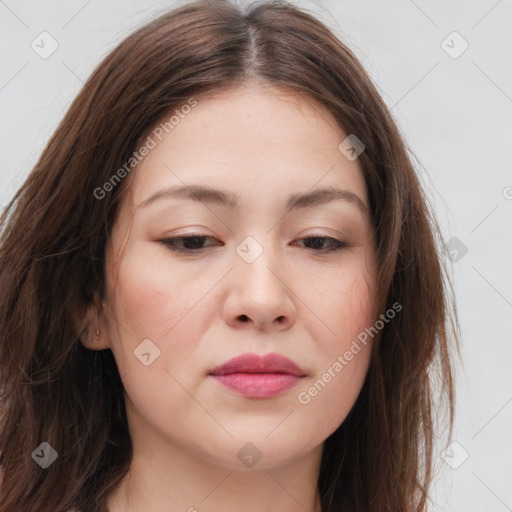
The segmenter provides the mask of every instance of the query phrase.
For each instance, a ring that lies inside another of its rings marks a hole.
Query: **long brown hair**
[[[453,423],[454,393],[452,362],[459,343],[457,315],[440,230],[413,165],[411,154],[381,97],[353,53],[317,18],[285,1],[258,2],[244,9],[228,1],[199,0],[171,10],[131,34],[100,63],[76,98],[30,174],[2,214],[0,285],[0,453],[3,475],[0,502],[2,512],[55,512],[76,508],[83,512],[105,511],[107,498],[129,469],[132,447],[127,425],[122,382],[111,350],[89,351],[81,343],[75,320],[85,313],[95,294],[104,291],[104,254],[121,198],[137,169],[116,186],[104,187],[99,200],[97,192],[134,154],[144,134],[167,113],[201,93],[230,88],[251,80],[289,88],[314,98],[327,107],[347,134],[355,134],[366,146],[359,158],[366,182],[376,240],[380,313],[398,302],[403,308],[374,341],[369,372],[357,401],[343,424],[325,441],[318,483],[323,512],[344,510],[390,512],[426,511],[433,474],[433,442],[437,435],[437,399],[446,404],[449,437]],[[44,441],[58,452],[58,461],[43,471],[31,454]]]

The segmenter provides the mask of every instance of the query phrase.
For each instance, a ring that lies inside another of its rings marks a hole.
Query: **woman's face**
[[[135,169],[129,195],[124,196],[107,250],[107,287],[103,323],[125,387],[128,419],[133,438],[141,440],[156,436],[174,449],[226,468],[273,468],[320,449],[323,441],[344,421],[360,391],[369,365],[371,343],[352,342],[375,321],[376,271],[369,206],[363,175],[357,160],[349,159],[338,147],[348,137],[320,104],[283,89],[270,92],[261,88],[243,88],[196,98],[195,107],[181,110],[171,129],[157,128],[146,142],[152,148]],[[244,366],[231,366],[226,375],[210,373],[230,359],[246,354],[279,354],[293,361],[301,369],[295,376],[283,361],[255,357]],[[336,198],[320,190],[345,190]]]

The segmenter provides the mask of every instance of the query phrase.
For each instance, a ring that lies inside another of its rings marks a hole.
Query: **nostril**
[[[248,319],[247,315],[242,315],[241,314],[240,319],[242,322],[246,322]]]

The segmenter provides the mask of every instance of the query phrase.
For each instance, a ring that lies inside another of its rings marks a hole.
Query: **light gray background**
[[[441,445],[437,456],[439,475],[434,488],[431,511],[512,511],[512,443],[510,437],[512,418],[511,354],[512,308],[512,175],[511,171],[512,151],[512,2],[508,0],[455,1],[399,0],[387,1],[319,0],[293,2],[318,14],[355,52],[378,86],[421,166],[417,168],[434,202],[447,244],[455,236],[469,251],[452,265],[462,330],[464,368],[458,369],[457,384],[458,395],[454,439],[458,443],[444,459]],[[26,177],[86,77],[115,44],[134,29],[176,3],[169,0],[160,2],[80,0],[64,1],[0,0],[0,131],[3,144],[0,202],[4,206]],[[49,32],[60,46],[48,59],[42,59],[30,46],[43,30]],[[456,30],[470,46],[459,57],[453,58],[463,47],[463,41],[452,34]]]

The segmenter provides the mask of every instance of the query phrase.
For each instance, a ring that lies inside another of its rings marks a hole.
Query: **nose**
[[[228,325],[239,328],[266,330],[287,330],[295,323],[297,314],[296,308],[293,300],[294,294],[291,287],[289,276],[284,270],[284,266],[279,264],[279,260],[274,257],[270,258],[270,250],[265,250],[254,262],[248,263],[237,256],[234,271],[229,273],[229,285],[230,289],[224,307],[224,319]]]

